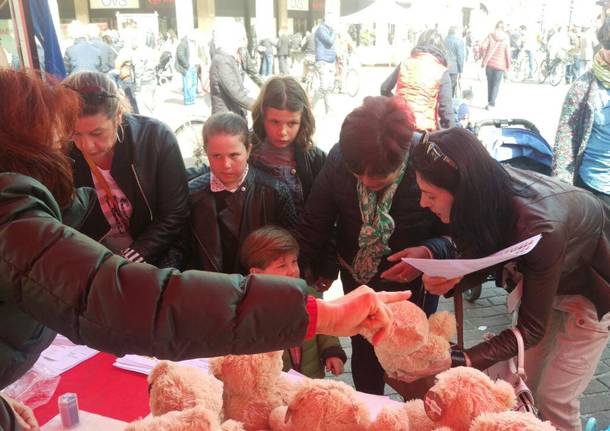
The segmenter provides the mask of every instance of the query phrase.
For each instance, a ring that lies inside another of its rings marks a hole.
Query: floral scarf
[[[593,61],[592,70],[594,75],[605,89],[610,89],[610,65],[605,61],[601,55],[601,52],[598,52],[595,56]]]
[[[382,257],[391,251],[388,246],[388,242],[395,229],[395,223],[389,213],[395,193],[404,175],[406,168],[406,161],[402,166],[399,174],[392,184],[379,194],[368,189],[358,179],[357,186],[359,204],[362,220],[362,224],[358,241],[359,249],[353,261],[351,274],[358,283],[365,284],[369,282],[377,272],[379,263]]]

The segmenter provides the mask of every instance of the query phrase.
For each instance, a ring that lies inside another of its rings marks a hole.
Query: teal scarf
[[[380,261],[383,256],[389,254],[391,250],[388,245],[389,239],[395,230],[395,223],[389,213],[395,193],[404,175],[406,168],[406,162],[401,166],[399,174],[392,184],[383,191],[378,193],[367,189],[359,179],[357,185],[359,204],[362,220],[362,224],[358,241],[359,249],[353,261],[351,274],[358,283],[365,284],[369,282],[377,272]]]

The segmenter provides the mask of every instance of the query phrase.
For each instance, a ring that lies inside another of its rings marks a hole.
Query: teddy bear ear
[[[444,402],[440,395],[435,391],[431,389],[426,394],[424,400],[424,407],[426,414],[431,421],[438,422],[442,417],[444,408],[445,408]]]
[[[151,371],[148,377],[148,381],[151,386],[157,378],[162,375],[166,374],[171,365],[171,361],[160,361]]]
[[[516,397],[515,392],[513,386],[504,380],[498,379],[494,384],[494,394],[499,404],[507,410],[512,408],[516,401]]]

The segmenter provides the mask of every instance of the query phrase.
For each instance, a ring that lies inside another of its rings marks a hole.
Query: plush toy
[[[427,417],[422,400],[418,399],[408,401],[396,407],[383,407],[371,425],[368,431],[431,431],[435,428],[435,424]]]
[[[558,431],[549,421],[542,422],[531,414],[512,411],[497,413],[485,413],[477,417],[472,424],[469,431]]]
[[[272,410],[277,407],[286,405],[299,386],[281,374],[283,365],[282,358],[282,351],[273,352],[249,355],[231,355],[213,359],[211,363],[211,372],[224,383],[223,401],[225,418],[236,420],[243,423],[246,430],[253,431],[268,429],[269,416]]]
[[[221,424],[223,384],[213,376],[195,368],[186,367],[167,361],[161,361],[151,372],[148,377],[150,397],[150,408],[152,416],[132,423],[127,427],[125,431],[151,431],[155,430],[174,431],[192,430],[203,431],[244,431],[243,425],[235,421],[227,421]]]
[[[431,374],[450,361],[450,349],[449,340],[456,334],[456,322],[454,316],[446,311],[433,314],[428,321],[423,310],[408,300],[394,303],[388,304],[393,316],[393,322],[387,336],[374,347],[377,358],[388,375],[399,380],[409,375],[424,376],[429,369]],[[372,334],[364,333],[365,337],[370,340]]]
[[[358,399],[356,392],[353,388],[340,381],[326,380],[310,380],[303,385],[294,395],[288,406],[274,409],[269,419],[269,424],[272,431],[341,431],[345,430],[356,431],[367,431],[370,424],[370,412],[364,403]]]
[[[501,380],[494,382],[484,373],[473,368],[465,367],[457,367],[445,371],[437,375],[435,384],[426,394],[424,404],[427,415],[438,427],[445,426],[455,431],[468,431],[473,420],[483,413],[494,413],[507,411],[512,408],[515,403],[515,393],[511,385]]]

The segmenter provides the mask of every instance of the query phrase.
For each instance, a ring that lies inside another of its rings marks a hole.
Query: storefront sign
[[[287,10],[298,11],[308,11],[309,9],[309,0],[287,0]]]
[[[89,0],[91,9],[138,9],[140,5],[139,4],[139,0]]]

